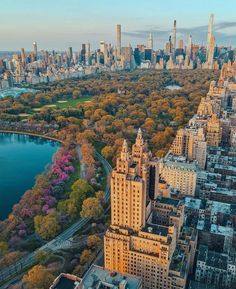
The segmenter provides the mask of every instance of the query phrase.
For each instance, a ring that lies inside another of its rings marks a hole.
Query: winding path
[[[3,283],[8,281],[16,275],[21,273],[21,272],[26,270],[31,267],[35,264],[35,257],[38,252],[42,250],[47,252],[48,251],[57,251],[58,246],[69,239],[80,229],[90,221],[90,218],[80,218],[78,221],[68,228],[55,238],[36,250],[21,259],[14,264],[5,269],[0,272],[0,283],[5,284]],[[95,150],[95,156],[102,164],[108,177],[111,172],[112,168],[108,162]],[[110,186],[108,181],[105,191],[105,200],[106,204],[109,200],[110,194]],[[6,286],[2,285],[0,289],[7,288]]]

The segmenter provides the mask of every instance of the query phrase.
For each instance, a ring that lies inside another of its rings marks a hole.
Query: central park
[[[109,223],[108,190],[109,164],[113,166],[124,138],[134,141],[138,128],[141,128],[155,156],[161,157],[167,152],[177,130],[185,125],[195,113],[201,97],[207,93],[210,80],[218,78],[218,72],[208,71],[167,71],[161,72],[149,70],[144,72],[136,70],[132,72],[106,73],[99,75],[46,84],[39,84],[32,87],[36,92],[24,93],[16,97],[6,96],[0,99],[0,130],[22,134],[20,142],[27,151],[27,145],[46,146],[44,153],[36,151],[35,165],[39,166],[37,171],[31,171],[29,186],[23,189],[10,208],[5,208],[9,215],[3,214],[0,223],[0,283],[7,280],[7,276],[17,276],[20,271],[27,282],[27,271],[33,264],[36,271],[41,266],[50,269],[47,276],[50,280],[59,273],[63,271],[82,274],[95,258],[102,246],[102,236]],[[59,141],[44,141],[40,138],[25,137],[25,134],[34,134]],[[4,199],[8,199],[8,188],[3,191]],[[19,260],[27,260],[28,268]],[[5,270],[13,265],[11,274]],[[9,134],[1,134],[3,143],[3,136],[9,139]],[[72,240],[70,245],[65,243],[68,239]],[[33,255],[32,262],[26,259]],[[14,264],[19,264],[19,268],[14,268]],[[52,239],[54,245],[48,245]],[[58,246],[62,249],[58,254]],[[16,170],[12,164],[12,171]],[[70,231],[75,226],[75,230]]]

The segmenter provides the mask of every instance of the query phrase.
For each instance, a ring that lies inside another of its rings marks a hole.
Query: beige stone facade
[[[183,222],[184,205],[180,204],[177,205],[168,198],[164,198],[162,200],[155,200],[157,187],[155,178],[152,170],[158,170],[158,165],[151,157],[147,150],[147,146],[142,137],[140,129],[136,141],[132,148],[132,153],[129,152],[126,141],[124,141],[120,157],[117,160],[117,167],[112,171],[111,184],[111,204],[112,216],[111,225],[107,231],[104,240],[104,246],[105,268],[123,273],[127,273],[142,277],[143,283],[143,288],[175,289],[185,288],[188,271],[188,257],[183,249],[177,243]],[[165,211],[165,215],[159,218],[157,214]],[[154,196],[154,200],[150,200],[150,195]],[[154,194],[149,193],[154,189]]]
[[[214,113],[208,121],[207,124],[207,136],[206,134],[207,144],[208,146],[212,146],[216,147],[220,146],[222,135],[222,129],[220,125],[220,121]]]

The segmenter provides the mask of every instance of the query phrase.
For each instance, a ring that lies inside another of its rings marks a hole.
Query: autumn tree
[[[4,256],[8,251],[8,246],[7,242],[3,241],[0,241],[0,256]]]
[[[81,253],[80,260],[80,265],[84,265],[89,262],[93,259],[95,258],[95,256],[92,252],[91,250],[86,249]]]
[[[88,235],[87,242],[87,246],[92,249],[98,248],[102,243],[102,242],[101,238],[97,235],[90,235],[89,237]]]
[[[99,199],[94,197],[90,197],[90,198],[85,199],[82,206],[81,217],[89,217],[95,219],[99,219],[103,213],[103,208]]]
[[[106,146],[102,149],[101,153],[104,158],[108,159],[112,158],[113,154],[114,154],[114,150],[112,146],[108,145]]]
[[[40,265],[36,265],[24,275],[23,280],[24,283],[28,289],[44,289],[49,288],[55,278],[55,276],[47,270],[44,266]]]
[[[41,250],[37,251],[37,252],[34,258],[35,258],[35,261],[40,264],[43,264],[46,260],[48,256],[48,253],[42,250]]]
[[[100,200],[101,204],[102,202],[103,204],[104,200],[105,195],[103,191],[97,191],[95,194],[96,198]]]
[[[53,213],[52,213],[45,216],[39,215],[34,218],[34,224],[36,233],[44,239],[48,240],[53,238],[60,232],[61,228],[61,226],[60,226],[57,214]]]

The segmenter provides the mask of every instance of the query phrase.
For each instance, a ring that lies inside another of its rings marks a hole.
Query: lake
[[[166,89],[173,90],[178,90],[182,89],[182,87],[178,85],[169,85],[165,87]]]
[[[34,94],[38,91],[34,89],[24,88],[13,87],[13,88],[4,89],[0,89],[0,98],[2,98],[8,96],[17,97],[24,93],[32,93]]]
[[[18,202],[25,191],[32,188],[35,182],[36,176],[41,173],[50,166],[54,154],[60,146],[60,144],[54,141],[48,140],[38,137],[34,137],[26,135],[4,133],[0,133],[0,220],[6,218],[11,211],[14,204]]]

